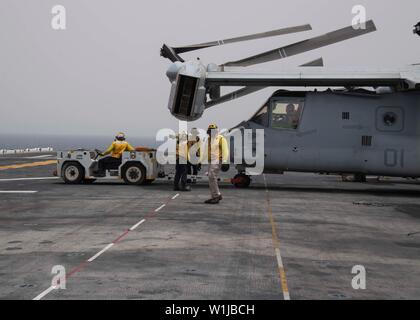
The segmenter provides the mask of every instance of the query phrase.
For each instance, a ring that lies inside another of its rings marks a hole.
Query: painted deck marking
[[[15,190],[0,190],[0,194],[33,194],[38,192],[39,191],[27,190],[23,191]]]
[[[104,248],[89,259],[86,261],[90,262],[94,261],[97,258],[112,247],[113,245],[114,247],[114,243],[111,243],[109,244]]]
[[[32,300],[40,300],[47,295],[52,291],[56,289],[56,287],[54,286],[50,286],[50,287],[41,293]]]
[[[280,281],[283,294],[284,300],[290,300],[290,295],[286,275],[282,258],[281,254],[279,236],[278,238],[276,223],[273,216],[270,199],[268,187],[265,174],[264,175],[264,181],[267,197],[267,202],[270,222],[272,230],[272,239],[276,257],[277,262]]]
[[[141,221],[134,225],[130,228],[130,231],[132,231],[136,229],[138,227],[147,220],[143,219]]]
[[[0,166],[0,171],[4,170],[15,169],[26,168],[30,167],[45,166],[55,164],[58,162],[55,160],[49,160],[47,161],[43,161],[27,163],[17,164],[8,165]]]
[[[16,178],[0,179],[0,182],[5,182],[20,181],[43,180],[51,180],[60,179],[57,177],[35,177],[31,178],[30,177],[26,178]]]
[[[155,212],[157,212],[164,208],[166,205],[167,204],[164,204],[159,207],[160,208],[155,209]]]
[[[176,195],[170,198],[162,205],[156,209],[151,211],[146,215],[144,219],[141,220],[130,228],[126,230],[118,237],[104,248],[93,256],[79,265],[73,269],[66,275],[66,279],[69,279],[70,277],[84,269],[87,265],[91,263],[101,255],[111,248],[124,238],[128,234],[133,231],[149,219],[153,217],[156,213],[162,209],[172,200],[177,198],[180,194],[176,194]],[[40,300],[43,298],[55,289],[55,287],[51,286],[50,287],[38,295],[32,300]]]
[[[26,157],[23,159],[35,159],[50,158],[55,157],[55,155],[41,155],[37,156]]]

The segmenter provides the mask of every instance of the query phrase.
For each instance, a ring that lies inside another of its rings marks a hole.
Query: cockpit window
[[[252,122],[268,127],[268,107],[267,105],[263,107],[254,115],[254,116],[251,120]]]
[[[302,102],[294,102],[274,101],[272,109],[272,118],[271,125],[273,128],[284,129],[297,129],[299,124],[300,118],[302,112],[303,104]]]

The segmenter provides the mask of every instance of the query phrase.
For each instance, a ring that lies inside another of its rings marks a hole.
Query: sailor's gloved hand
[[[202,167],[200,162],[197,166],[197,171],[201,171]]]
[[[228,164],[222,164],[221,169],[222,172],[226,172],[229,171],[230,167],[230,165]]]

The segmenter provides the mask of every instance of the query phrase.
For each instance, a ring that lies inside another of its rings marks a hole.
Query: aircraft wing
[[[406,89],[419,87],[420,79],[420,68],[415,73],[413,70],[401,71],[370,71],[366,70],[362,71],[346,70],[348,71],[327,70],[323,68],[315,68],[318,70],[306,70],[298,69],[276,73],[232,71],[208,72],[206,76],[206,84],[217,86],[245,86],[268,87],[272,86],[279,87],[283,86],[286,87],[320,87],[357,86],[361,87],[400,86]]]

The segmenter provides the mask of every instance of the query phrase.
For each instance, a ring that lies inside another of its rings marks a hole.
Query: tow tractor
[[[164,167],[157,162],[156,150],[142,147],[137,147],[136,151],[128,152],[123,152],[121,165],[117,168],[112,168],[108,169],[103,173],[98,173],[98,161],[101,153],[98,149],[92,150],[82,149],[58,152],[57,155],[57,169],[55,175],[62,178],[66,184],[89,184],[99,180],[105,179],[122,180],[127,184],[132,185],[147,185],[158,179],[170,181],[174,179],[174,173],[165,173]],[[247,188],[251,182],[251,178],[244,173],[239,173],[233,179],[220,177],[218,182],[231,183],[238,188]],[[199,182],[208,181],[208,174],[200,175],[193,177]]]
[[[158,176],[162,174],[162,169],[156,159],[156,149],[136,148],[136,151],[128,151],[123,153],[121,165],[117,168],[109,168],[103,173],[98,173],[98,159],[101,153],[99,150],[90,150],[80,149],[57,153],[57,176],[62,178],[66,184],[84,184],[92,183],[98,179],[107,179],[124,180],[125,184],[136,185],[144,185],[152,183]]]

